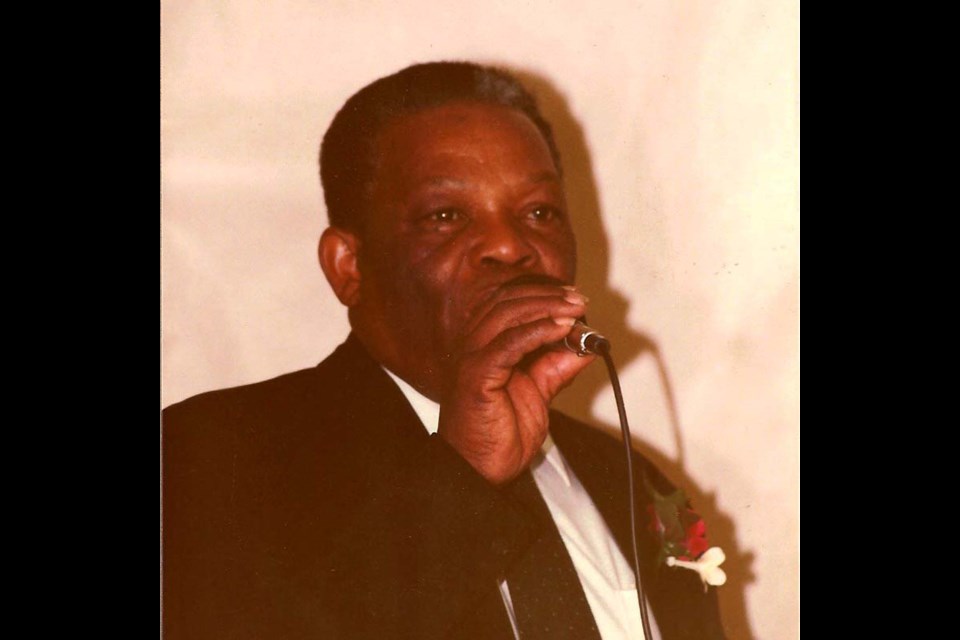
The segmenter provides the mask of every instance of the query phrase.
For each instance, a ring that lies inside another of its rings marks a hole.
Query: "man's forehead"
[[[466,186],[463,175],[479,175],[486,171],[509,173],[512,180],[528,183],[562,183],[546,141],[531,120],[520,111],[498,105],[469,102],[448,104],[401,116],[385,128],[378,140],[378,167],[381,178],[403,180],[408,186],[450,188]]]

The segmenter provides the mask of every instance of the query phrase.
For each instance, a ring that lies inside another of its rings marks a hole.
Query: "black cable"
[[[609,349],[609,342],[605,340],[598,340],[597,344],[593,347],[593,351],[601,355],[606,365],[614,392],[626,454],[628,481],[629,508],[631,527],[631,537],[633,549],[633,560],[642,625],[645,640],[653,640],[649,623],[649,617],[639,560],[633,464],[630,432],[619,379]]]

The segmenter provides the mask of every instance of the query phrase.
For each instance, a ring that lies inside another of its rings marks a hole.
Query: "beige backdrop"
[[[326,221],[316,162],[319,141],[339,105],[359,86],[419,60],[466,58],[508,66],[535,88],[558,131],[580,243],[580,283],[592,300],[591,320],[614,339],[636,443],[685,488],[708,523],[710,537],[727,550],[730,581],[719,593],[731,640],[799,638],[799,105],[799,22],[797,1],[748,0],[610,0],[592,5],[577,0],[488,1],[282,0],[182,0],[162,2],[162,405],[214,388],[251,382],[316,364],[348,334],[346,316],[327,286],[315,258],[315,243]],[[561,408],[601,428],[614,429],[617,413],[598,364],[560,399]]]

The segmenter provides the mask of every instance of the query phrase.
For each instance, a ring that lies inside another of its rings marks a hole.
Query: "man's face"
[[[373,182],[365,230],[359,247],[360,299],[350,312],[354,327],[377,359],[436,400],[458,347],[479,306],[503,284],[523,274],[543,274],[571,284],[575,275],[576,253],[561,180],[546,143],[534,124],[518,110],[464,101],[406,115],[386,128],[379,141],[379,161]]]

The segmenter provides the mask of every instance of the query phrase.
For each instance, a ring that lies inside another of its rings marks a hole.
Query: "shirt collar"
[[[390,376],[397,385],[410,404],[429,434],[434,435],[438,430],[440,409],[440,405],[421,394],[414,387],[385,367],[383,367],[384,371]]]
[[[414,387],[385,367],[381,367],[397,385],[415,412],[428,433],[432,435],[438,432],[440,410],[440,405],[421,394]],[[544,460],[553,467],[567,486],[571,486],[570,473],[551,436],[549,431],[539,453],[533,464],[537,465]]]

